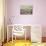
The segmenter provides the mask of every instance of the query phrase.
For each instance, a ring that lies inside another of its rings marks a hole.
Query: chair
[[[15,35],[15,39],[16,41],[16,36],[22,36],[24,33],[26,38],[25,30],[24,32],[23,26],[17,25],[19,26],[15,25],[8,25],[7,28],[7,43],[9,41],[10,37],[11,34],[12,36],[11,35],[12,39],[12,43],[14,39],[13,39]],[[12,27],[12,28],[11,29],[11,27]],[[19,28],[19,29],[18,30],[18,28]]]

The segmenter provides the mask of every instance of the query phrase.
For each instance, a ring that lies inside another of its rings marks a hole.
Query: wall
[[[45,22],[46,18],[46,0],[7,0],[7,22],[8,20],[7,24],[38,24],[42,25],[43,37],[46,37],[46,20]],[[28,16],[24,15],[20,15],[20,6],[22,5],[32,5],[33,7],[33,14],[31,15],[26,15]],[[10,21],[9,19],[10,17]]]
[[[0,0],[0,42],[3,41],[3,37],[4,39],[3,35],[4,35],[3,32],[4,34],[3,29],[3,0]]]

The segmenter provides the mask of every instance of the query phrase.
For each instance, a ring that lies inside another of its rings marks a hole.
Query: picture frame
[[[23,15],[32,15],[33,13],[33,6],[31,5],[21,5],[20,10],[20,14]]]

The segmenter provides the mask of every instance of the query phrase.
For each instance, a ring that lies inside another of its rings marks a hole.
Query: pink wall
[[[38,24],[42,25],[43,37],[46,36],[46,0],[7,0],[7,15],[8,17],[7,16],[8,20],[8,24],[11,24],[9,18],[8,19],[9,16],[12,21],[11,22],[15,24]],[[25,15],[20,15],[20,6],[22,5],[32,5],[33,7],[33,14],[31,15],[29,15],[25,16],[27,15],[23,16]]]

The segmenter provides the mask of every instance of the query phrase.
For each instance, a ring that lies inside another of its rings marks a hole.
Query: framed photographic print
[[[32,5],[21,5],[20,10],[20,14],[23,15],[32,15],[33,11],[33,9]]]

